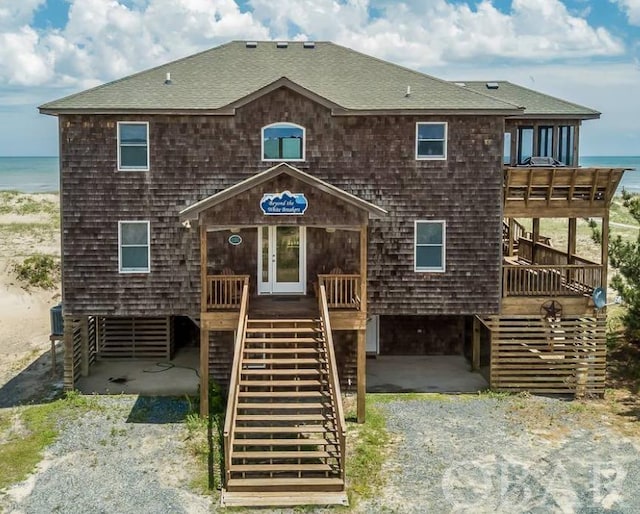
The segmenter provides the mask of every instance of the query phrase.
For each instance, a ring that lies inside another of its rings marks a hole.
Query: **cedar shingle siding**
[[[491,314],[499,311],[503,116],[428,116],[394,115],[332,116],[329,110],[283,87],[238,109],[234,116],[178,115],[115,116],[111,115],[60,115],[62,185],[64,284],[65,313],[72,316],[85,314],[134,316],[197,315],[201,309],[198,229],[185,230],[178,219],[179,210],[274,165],[261,160],[261,127],[274,122],[287,121],[306,127],[306,161],[294,163],[298,168],[389,211],[384,219],[369,221],[369,311],[374,314]],[[118,274],[118,224],[119,220],[150,220],[151,232],[151,272],[147,274]],[[414,223],[416,219],[446,220],[446,273],[414,273]],[[117,171],[116,121],[149,121],[150,172]],[[415,161],[415,123],[419,121],[446,121],[448,125],[448,157],[446,161]],[[351,216],[316,191],[310,200],[309,218],[301,217],[297,221]],[[244,207],[238,200],[236,213],[247,213],[247,223],[254,223],[257,205]],[[267,183],[258,191],[245,194],[251,203],[269,187]],[[265,224],[274,223],[273,218],[264,218]]]

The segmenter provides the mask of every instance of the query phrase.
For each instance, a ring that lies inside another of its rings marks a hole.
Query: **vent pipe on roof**
[[[406,90],[405,97],[409,97],[411,94],[411,87],[412,86],[408,85]]]
[[[280,49],[284,49],[288,48],[288,42],[284,41],[286,42],[277,42],[276,47]]]
[[[171,85],[172,83],[171,77],[171,73],[167,71],[166,76],[164,83],[166,85]]]
[[[246,48],[256,48],[258,44],[257,41],[247,41],[245,44]]]

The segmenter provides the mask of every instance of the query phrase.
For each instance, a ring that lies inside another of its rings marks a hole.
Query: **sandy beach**
[[[23,370],[28,367],[49,349],[50,320],[49,309],[61,300],[59,281],[52,289],[29,287],[18,280],[14,268],[15,264],[36,253],[54,256],[59,263],[60,252],[59,213],[59,196],[55,194],[23,194],[0,192],[0,342],[0,390]],[[38,361],[38,367],[31,366],[30,372],[22,377],[31,381],[31,386],[23,381],[19,393],[14,387],[7,390],[14,396],[20,394],[22,398],[10,398],[14,403],[38,393],[45,382],[42,377],[49,374],[48,354]]]

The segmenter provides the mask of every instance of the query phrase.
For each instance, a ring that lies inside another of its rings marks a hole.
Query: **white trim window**
[[[118,241],[119,273],[150,273],[150,225],[149,221],[118,221]]]
[[[446,240],[446,222],[443,220],[416,220],[414,230],[414,268],[416,272],[445,272]]]
[[[447,134],[448,128],[446,122],[416,122],[416,160],[446,160],[447,156]]]
[[[117,128],[118,150],[118,171],[149,171],[149,122],[117,122]]]
[[[261,149],[263,161],[305,161],[305,128],[297,124],[280,122],[271,124],[262,128],[261,133],[262,138]]]

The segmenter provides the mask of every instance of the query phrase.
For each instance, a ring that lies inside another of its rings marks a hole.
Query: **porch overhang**
[[[631,169],[627,168],[535,167],[506,167],[504,171],[504,217],[529,217],[534,218],[557,217],[602,217],[607,213],[623,174]]]
[[[282,175],[287,175],[331,196],[340,201],[368,214],[368,218],[381,218],[387,214],[386,210],[341,189],[325,181],[311,175],[287,163],[279,163],[279,164],[195,203],[179,212],[180,221],[195,220],[205,211],[241,194],[253,189]]]

